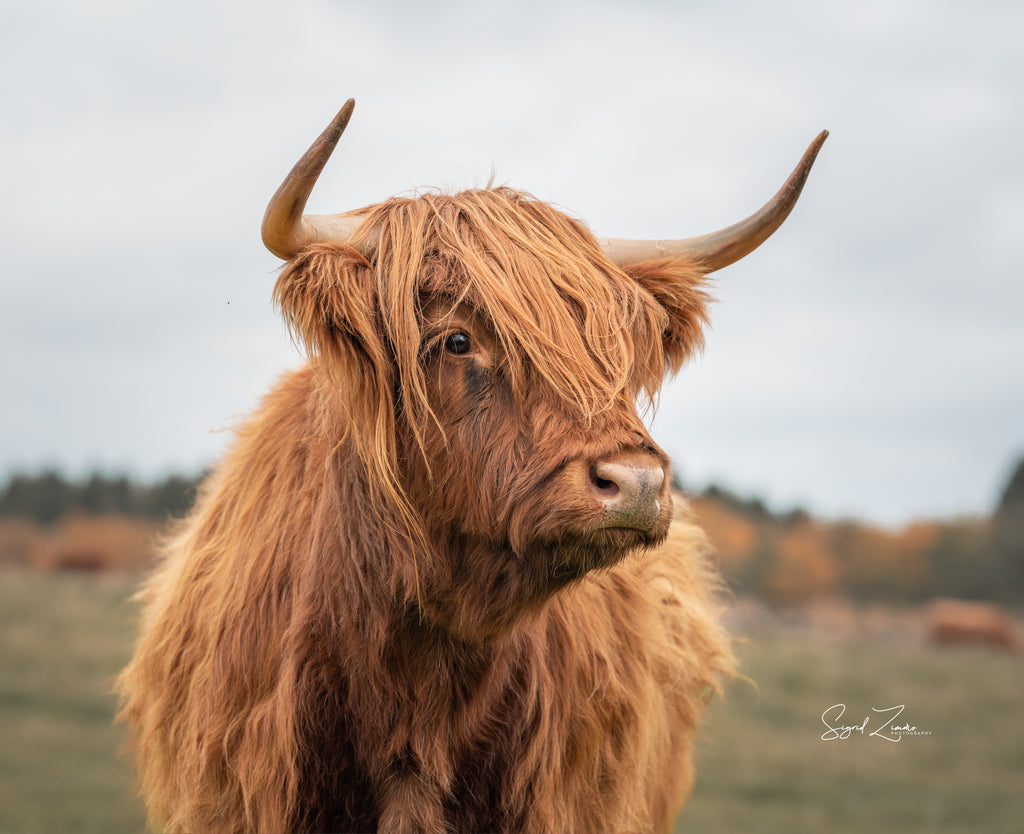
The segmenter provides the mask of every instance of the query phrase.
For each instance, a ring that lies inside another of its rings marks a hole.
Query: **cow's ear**
[[[623,270],[649,292],[668,315],[668,323],[663,334],[663,340],[667,371],[674,373],[696,352],[700,351],[704,344],[704,328],[709,324],[709,306],[713,299],[706,290],[708,278],[692,261],[676,258],[668,258],[627,265]]]
[[[379,310],[370,267],[361,255],[348,247],[318,245],[306,249],[286,264],[275,286],[274,299],[281,311],[294,338],[301,343],[310,357],[331,358],[347,341],[363,345],[374,359],[374,342],[379,341]]]
[[[370,409],[384,401],[390,403],[390,380],[393,364],[382,323],[372,267],[361,254],[347,246],[319,245],[306,249],[286,264],[277,281],[274,297],[293,335],[305,348],[311,359],[318,362],[350,394],[344,400]],[[352,415],[364,418],[370,415]]]

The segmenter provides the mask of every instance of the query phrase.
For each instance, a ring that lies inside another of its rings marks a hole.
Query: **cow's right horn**
[[[798,164],[780,190],[760,209],[748,218],[719,231],[691,238],[675,240],[641,240],[606,238],[597,238],[609,260],[621,266],[648,260],[670,257],[682,257],[696,261],[703,272],[709,273],[729,265],[753,251],[779,228],[794,207],[817,155],[828,134],[827,130],[821,132],[809,146]]]
[[[305,247],[314,243],[347,243],[364,218],[359,215],[304,215],[303,211],[307,200],[320,174],[346,127],[354,108],[354,99],[349,99],[327,127],[292,169],[272,198],[266,210],[262,225],[262,236],[264,244],[272,253],[285,260],[290,259]]]

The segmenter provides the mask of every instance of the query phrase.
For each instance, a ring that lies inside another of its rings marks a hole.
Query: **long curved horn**
[[[262,237],[265,245],[275,256],[288,260],[309,244],[319,242],[347,243],[363,219],[357,215],[304,215],[303,211],[307,200],[320,174],[346,127],[354,108],[354,99],[349,99],[331,122],[292,169],[269,202],[262,224]]]
[[[620,266],[641,261],[669,257],[686,257],[699,262],[705,272],[712,272],[734,263],[754,250],[777,230],[786,219],[796,202],[817,155],[828,134],[827,130],[820,133],[807,149],[799,163],[785,183],[772,199],[747,219],[716,232],[683,240],[642,240],[597,238],[609,259]]]

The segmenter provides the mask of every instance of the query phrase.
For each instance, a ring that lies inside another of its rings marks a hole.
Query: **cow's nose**
[[[647,532],[653,528],[660,515],[665,485],[665,471],[659,460],[651,455],[634,453],[618,455],[597,461],[590,469],[591,489],[606,511],[602,527],[635,529]]]

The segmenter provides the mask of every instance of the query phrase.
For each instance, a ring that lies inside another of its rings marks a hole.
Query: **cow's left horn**
[[[697,237],[679,240],[639,240],[604,238],[597,239],[611,261],[620,265],[667,257],[686,257],[698,262],[705,272],[712,272],[731,264],[753,251],[781,226],[795,204],[817,155],[828,134],[827,130],[821,132],[807,149],[799,163],[785,183],[772,199],[747,219],[719,231]]]
[[[354,108],[354,99],[349,99],[328,126],[293,168],[272,198],[266,210],[262,225],[262,236],[264,244],[272,253],[285,260],[289,259],[309,244],[320,242],[347,243],[363,219],[358,215],[304,215],[303,211],[308,197],[320,174],[346,127]]]

